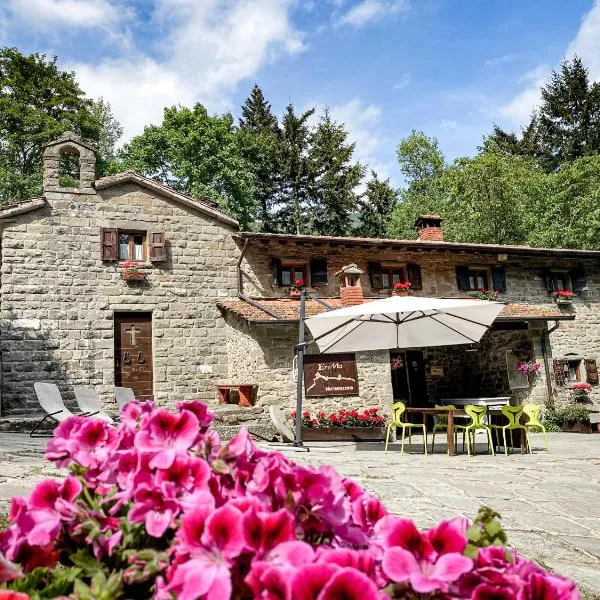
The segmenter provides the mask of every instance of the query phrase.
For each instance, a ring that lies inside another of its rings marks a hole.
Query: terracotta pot
[[[305,441],[353,441],[357,442],[364,441],[377,441],[385,439],[385,431],[383,427],[368,428],[364,427],[356,428],[347,428],[337,427],[335,428],[302,428],[302,439]]]
[[[290,298],[299,299],[301,296],[301,291],[294,290],[290,290]]]
[[[145,273],[138,271],[123,271],[121,275],[123,280],[128,281],[139,281],[144,280],[145,277]]]
[[[408,296],[409,294],[408,290],[393,290],[393,295],[396,296]]]

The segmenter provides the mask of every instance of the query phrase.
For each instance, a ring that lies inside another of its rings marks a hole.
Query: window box
[[[385,439],[385,427],[358,427],[354,428],[336,427],[324,427],[306,428],[302,427],[302,437],[303,441],[329,441],[333,442],[342,441],[352,441],[356,442],[367,441],[379,441]]]
[[[145,273],[140,271],[130,271],[125,270],[121,274],[122,279],[126,281],[143,281],[145,278]]]
[[[573,301],[572,297],[556,296],[555,299],[556,304],[561,305],[571,305]]]

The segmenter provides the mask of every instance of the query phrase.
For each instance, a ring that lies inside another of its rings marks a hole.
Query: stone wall
[[[181,399],[215,400],[215,383],[228,376],[227,331],[215,303],[218,299],[235,296],[237,292],[236,265],[238,250],[231,236],[233,229],[198,211],[131,183],[124,183],[96,192],[46,191],[47,206],[3,223],[1,297],[2,415],[39,412],[33,389],[34,381],[56,382],[67,399],[71,398],[73,384],[94,387],[109,405],[113,402],[114,368],[113,314],[117,311],[152,311],[153,325],[154,381],[155,398],[161,404]],[[164,231],[167,250],[167,262],[142,264],[147,279],[143,285],[123,282],[118,264],[101,262],[100,228],[115,227]]]
[[[252,324],[230,313],[226,318],[228,333],[229,376],[232,383],[248,382],[258,384],[257,406],[273,405],[279,406],[286,414],[295,409],[296,402],[296,385],[294,363],[294,347],[298,342],[298,325],[276,325]],[[320,410],[331,411],[346,408],[361,408],[377,406],[386,407],[392,403],[392,391],[388,351],[356,353],[356,358],[359,383],[359,396],[319,398],[305,398],[304,403],[305,409],[311,411]]]

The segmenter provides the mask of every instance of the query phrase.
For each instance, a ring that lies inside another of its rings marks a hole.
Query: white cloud
[[[257,73],[261,67],[281,54],[294,54],[304,49],[301,33],[292,26],[289,13],[291,0],[237,0],[233,1],[213,0],[157,0],[152,22],[160,25],[164,33],[157,48],[132,49],[118,59],[106,59],[96,64],[73,62],[65,67],[75,70],[84,90],[92,97],[102,96],[110,102],[117,117],[124,127],[124,141],[139,133],[145,124],[160,123],[164,106],[177,104],[190,105],[196,101],[203,102],[212,112],[229,108],[228,96],[237,84]]]
[[[517,54],[510,53],[503,55],[485,60],[484,65],[488,67],[492,67],[508,63],[517,60],[518,56]]]
[[[349,25],[357,28],[381,19],[386,16],[406,12],[410,9],[410,5],[409,0],[362,0],[342,15],[337,18],[336,22],[336,26]]]
[[[440,123],[440,127],[441,129],[452,130],[457,128],[458,124],[456,120],[448,119],[442,119]]]
[[[570,60],[574,54],[579,55],[588,69],[592,80],[600,81],[600,0],[595,0],[593,5],[589,12],[583,17],[576,36],[566,49],[564,58]],[[524,76],[524,80],[528,82],[527,86],[511,100],[497,109],[497,114],[509,121],[514,125],[523,125],[528,121],[535,106],[539,105],[540,99],[540,87],[548,81],[550,70],[546,65],[541,65]]]
[[[410,84],[412,77],[411,73],[404,73],[396,84],[394,84],[392,89],[397,90],[403,89],[405,88]]]
[[[5,8],[9,15],[17,21],[25,24],[30,28],[38,29],[48,26],[58,27],[62,26],[82,28],[92,28],[115,25],[120,17],[117,7],[108,0],[7,0]]]

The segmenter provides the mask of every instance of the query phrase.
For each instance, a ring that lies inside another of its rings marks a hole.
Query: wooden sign
[[[434,377],[444,377],[444,368],[440,366],[432,366],[430,370],[431,376]]]
[[[355,356],[352,352],[348,354],[310,355],[304,356],[304,381],[306,397],[347,396],[355,396],[359,394],[358,377]]]

